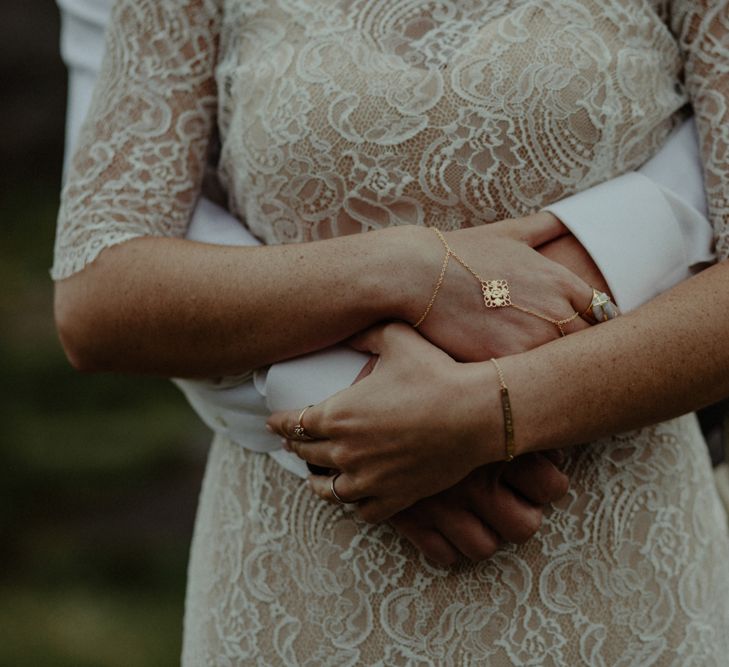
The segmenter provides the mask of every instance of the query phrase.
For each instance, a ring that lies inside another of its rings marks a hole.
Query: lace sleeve
[[[672,3],[671,26],[678,39],[685,61],[685,82],[695,113],[700,139],[706,191],[710,218],[714,228],[716,243],[716,252],[719,259],[729,259],[729,2],[714,0],[677,0]]]
[[[196,199],[203,174],[216,105],[216,91],[214,77],[220,17],[218,0],[118,0],[107,36],[106,53],[88,116],[84,124],[62,195],[51,276],[58,280],[79,271],[96,258],[103,249],[139,236],[183,236]]]

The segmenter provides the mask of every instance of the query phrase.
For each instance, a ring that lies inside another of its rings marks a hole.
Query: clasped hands
[[[472,278],[451,267],[431,314],[418,333],[405,322],[378,326],[351,339],[351,347],[374,355],[364,378],[306,412],[306,432],[312,439],[304,442],[294,436],[300,410],[273,414],[268,424],[288,441],[288,448],[311,464],[338,471],[336,490],[339,497],[355,503],[358,514],[369,523],[387,520],[430,559],[447,565],[461,554],[475,561],[490,557],[503,541],[522,543],[539,529],[544,506],[561,498],[567,492],[568,478],[558,469],[559,454],[527,454],[506,465],[499,462],[503,455],[503,422],[495,401],[499,387],[481,362],[487,358],[522,352],[555,339],[559,334],[546,322],[517,311],[483,312]],[[602,290],[605,283],[589,256],[551,214],[538,214],[529,218],[449,233],[449,243],[469,254],[469,263],[493,278],[507,277],[521,303],[558,317],[588,305],[592,291],[587,282],[562,265],[568,265]],[[308,480],[315,494],[333,502],[331,477],[314,475]],[[423,238],[422,254],[430,253],[433,267],[441,263],[433,239]],[[589,326],[576,319],[569,332]],[[424,300],[420,294],[420,304],[413,304],[413,322]]]

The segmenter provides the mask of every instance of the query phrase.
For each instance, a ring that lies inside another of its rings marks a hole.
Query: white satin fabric
[[[711,227],[706,217],[707,209],[695,124],[692,119],[683,123],[671,136],[662,149],[637,171],[628,173],[545,207],[559,218],[581,242],[601,270],[617,303],[624,313],[632,310],[683,280],[715,260]]]
[[[319,402],[352,384],[369,356],[344,346],[335,346],[325,351],[309,354],[262,369],[232,384],[182,380],[174,380],[203,421],[216,433],[249,450],[267,453],[286,470],[302,478],[309,474],[304,462],[293,454],[282,449],[280,438],[268,432],[264,427],[266,418],[271,412],[298,408]]]

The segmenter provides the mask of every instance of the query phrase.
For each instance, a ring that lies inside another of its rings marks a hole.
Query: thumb
[[[384,343],[383,339],[384,337],[383,330],[385,325],[379,325],[370,328],[353,336],[347,342],[351,348],[360,352],[376,355],[380,355]]]
[[[347,343],[355,350],[380,356],[386,355],[399,340],[406,336],[410,337],[414,335],[420,339],[420,334],[415,333],[411,326],[404,323],[395,322],[382,325],[378,325],[364,331],[352,337]]]
[[[532,215],[511,220],[503,221],[504,231],[510,237],[523,242],[533,248],[556,239],[570,232],[558,218],[548,211],[541,211]]]

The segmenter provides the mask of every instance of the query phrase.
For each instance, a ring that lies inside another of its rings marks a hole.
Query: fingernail
[[[265,426],[266,430],[271,433],[275,432],[274,431],[273,427],[270,424],[266,423]]]
[[[281,444],[284,450],[288,451],[286,452],[291,452],[292,450],[291,446],[288,440],[284,438],[281,439]]]

